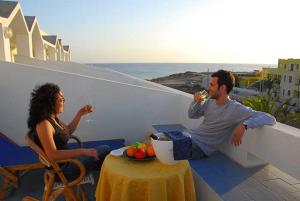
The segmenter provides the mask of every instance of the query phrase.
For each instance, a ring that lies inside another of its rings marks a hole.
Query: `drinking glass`
[[[203,98],[203,99],[207,99],[209,95],[207,91],[205,90],[203,90],[199,92]]]
[[[91,114],[94,112],[91,113],[86,114],[85,121],[85,122],[89,124],[90,123],[91,123],[95,122],[95,118],[94,120],[93,117],[95,115]],[[91,101],[91,98],[89,97],[84,98],[86,99],[86,103],[84,104],[91,105],[92,105],[92,107],[93,111],[94,111],[94,107]]]

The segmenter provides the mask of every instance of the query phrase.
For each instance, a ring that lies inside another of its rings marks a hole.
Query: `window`
[[[298,91],[296,90],[294,90],[294,97],[298,97]]]
[[[293,71],[294,69],[294,64],[291,64],[291,66],[290,70]]]
[[[289,76],[289,83],[292,83],[292,76]]]
[[[296,68],[298,71],[299,68],[299,64],[296,64]]]
[[[287,95],[290,96],[291,91],[289,89]]]
[[[284,82],[286,82],[286,75],[284,75]]]
[[[283,96],[285,96],[285,90],[283,88]]]
[[[286,69],[286,64],[284,64],[284,68]]]

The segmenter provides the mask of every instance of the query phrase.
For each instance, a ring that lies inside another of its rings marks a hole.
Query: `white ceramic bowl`
[[[171,141],[165,141],[155,140],[151,138],[153,147],[157,158],[158,158],[160,162],[170,165],[178,163],[179,161],[174,160],[173,151],[173,142]]]

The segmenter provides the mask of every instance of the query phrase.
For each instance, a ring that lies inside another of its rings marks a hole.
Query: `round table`
[[[121,156],[116,156],[108,155],[105,160],[102,166],[99,180],[97,186],[95,195],[97,201],[195,201],[196,199],[194,184],[191,168],[188,161],[181,161],[174,165],[164,165],[156,159],[149,161],[133,161]]]

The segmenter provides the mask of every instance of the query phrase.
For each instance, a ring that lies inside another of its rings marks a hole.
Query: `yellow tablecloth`
[[[95,195],[97,201],[196,201],[193,178],[191,168],[188,161],[182,161],[174,165],[164,165],[157,160],[149,161],[132,161],[122,157],[108,155],[105,160],[102,167]]]

